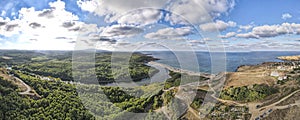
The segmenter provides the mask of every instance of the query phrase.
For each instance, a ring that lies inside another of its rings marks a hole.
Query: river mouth
[[[169,78],[172,78],[169,75],[169,70],[162,66],[156,64],[152,64],[146,63],[146,65],[147,65],[154,68],[158,70],[158,72],[148,78],[142,79],[141,81],[133,82],[115,82],[106,84],[103,86],[111,86],[128,87],[135,87],[145,85],[149,85],[153,83],[159,83],[163,82]]]

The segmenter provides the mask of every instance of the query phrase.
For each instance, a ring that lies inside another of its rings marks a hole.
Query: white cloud
[[[138,27],[125,25],[126,26],[122,25],[114,25],[112,26],[111,26],[104,28],[102,33],[100,35],[101,37],[114,38],[116,39],[121,38],[125,38],[134,36],[139,34],[143,32],[144,32],[144,30]]]
[[[226,22],[220,20],[216,20],[218,21],[212,23],[208,23],[202,24],[199,26],[201,30],[206,31],[211,31],[209,32],[214,31],[222,31],[228,28],[229,27],[235,27],[236,25],[236,23],[232,21]]]
[[[191,43],[193,45],[201,45],[206,44],[206,42],[202,40],[191,40],[187,42]]]
[[[176,14],[170,14],[167,16],[170,21],[175,24],[180,23],[185,19],[189,21],[189,22],[193,24],[197,24],[207,22],[219,16],[223,13],[227,13],[230,10],[235,6],[235,0],[178,0],[174,1],[168,0],[154,0],[150,1],[134,0],[129,0],[125,1],[121,0],[79,0],[77,3],[79,7],[83,10],[88,11],[97,15],[105,17],[105,21],[108,22],[118,21],[121,16],[127,14],[127,12],[131,12],[135,10],[148,8],[159,9],[164,9]],[[140,19],[145,19],[145,18],[134,16],[139,19],[133,21],[140,21]],[[179,18],[177,15],[183,16]],[[151,19],[153,18],[148,18]]]
[[[224,39],[233,37],[237,34],[234,32],[229,32],[224,35],[220,35],[220,38],[224,38]]]
[[[123,16],[118,19],[118,23],[123,24],[130,25],[143,26],[155,23],[160,19],[162,18],[162,12],[156,9],[141,9],[139,10],[138,10],[131,12],[130,13]]]
[[[252,27],[253,29],[253,25],[246,25],[242,26],[242,25],[238,27],[242,30],[243,30],[247,31],[251,29]]]
[[[78,0],[77,3],[77,4],[82,10],[90,12],[94,12],[96,10],[98,3],[98,1],[92,1],[94,0],[87,1],[89,0],[81,1],[83,0]]]
[[[237,34],[236,37],[243,38],[254,38],[258,39],[259,37],[256,35],[252,33],[240,33],[242,34]]]
[[[290,35],[294,34],[295,35],[299,35],[300,33],[300,24],[294,23],[283,23],[281,24],[271,25],[267,25],[257,26],[252,29],[252,31],[244,33],[240,33],[235,35],[236,37],[245,38],[257,38],[255,39],[263,38],[276,37],[282,35]]]
[[[184,39],[183,37],[187,36],[193,33],[192,28],[188,27],[174,28],[168,27],[170,28],[165,28],[161,29],[156,32],[149,33],[144,36],[144,37],[149,39],[164,40],[180,40]]]
[[[193,24],[198,24],[205,23],[211,21],[215,18],[220,16],[222,13],[226,13],[230,10],[235,6],[235,1],[233,0],[178,0],[178,1],[171,3],[167,9],[168,10],[175,13],[175,14],[179,15],[184,18],[183,19],[173,14],[169,18],[173,24],[184,23],[182,20],[185,19],[189,22]]]
[[[260,37],[273,37],[277,36],[281,34],[286,34],[287,30],[286,32],[286,29],[278,25],[270,25],[272,26],[266,25],[262,25],[264,26],[260,26],[253,28],[252,33]]]
[[[261,37],[272,37],[281,35],[286,34],[300,34],[300,24],[292,23],[284,23],[280,25],[266,25],[253,28],[253,33],[256,34]]]
[[[284,20],[291,18],[292,18],[292,15],[288,13],[282,14],[282,17],[280,17]]]
[[[77,3],[79,7],[83,10],[88,11],[97,15],[101,16],[105,16],[105,18],[106,22],[110,22],[117,21],[117,19],[128,12],[133,12],[131,11],[137,10],[141,8],[149,8],[160,9],[169,1],[167,0],[153,0],[149,1],[135,0],[125,0],[127,1],[121,0],[79,0]]]
[[[207,37],[202,39],[205,41],[212,41],[212,39]]]
[[[1,16],[3,16],[3,18],[6,14],[7,13],[3,10],[2,9]]]
[[[21,49],[73,49],[74,45],[70,43],[78,38],[78,32],[84,32],[79,28],[83,28],[84,23],[78,21],[79,18],[75,15],[65,10],[65,3],[62,1],[58,1],[54,2],[50,2],[49,5],[51,9],[42,10],[37,12],[34,8],[23,8],[19,11],[19,18],[13,20],[5,19],[7,20],[0,19],[0,24],[2,20],[5,25],[0,26],[0,35],[17,40],[12,44],[8,45],[4,44],[5,48],[16,49],[16,48]],[[97,29],[97,25],[94,25],[93,28]],[[92,29],[90,25],[88,29]]]

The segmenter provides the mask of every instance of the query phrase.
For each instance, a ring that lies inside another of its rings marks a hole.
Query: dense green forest
[[[274,87],[263,84],[257,85],[259,84],[256,84],[252,86],[235,87],[231,87],[222,91],[220,95],[221,99],[233,100],[238,101],[243,101],[248,102],[253,101],[260,100],[270,95],[278,92],[279,91],[275,88]]]
[[[173,98],[178,90],[175,89],[164,91],[164,83],[154,83],[149,85],[130,88],[112,87],[108,87],[90,84],[69,84],[59,80],[53,81],[42,80],[25,72],[21,72],[16,70],[11,71],[11,73],[18,77],[34,89],[42,98],[34,99],[31,97],[18,94],[16,86],[6,80],[1,79],[1,103],[6,103],[1,105],[1,118],[5,118],[10,119],[14,118],[27,119],[62,119],[60,118],[69,119],[102,119],[106,120],[113,119],[129,119],[137,116],[131,113],[149,113],[137,117],[144,119],[151,119],[155,118],[160,119],[166,119],[164,115],[165,114],[153,112],[155,110],[159,109],[163,106],[173,104],[177,100]],[[198,96],[196,102],[203,101]],[[169,106],[173,108],[177,106]],[[204,92],[203,90],[198,92]]]
[[[15,69],[29,72],[44,76],[50,76],[55,78],[59,78],[64,81],[74,81],[73,77],[78,78],[86,78],[83,80],[79,80],[76,82],[91,83],[95,83],[87,80],[92,77],[90,76],[96,74],[97,79],[100,84],[104,84],[113,82],[114,80],[123,81],[129,81],[128,77],[134,81],[139,81],[143,79],[148,78],[152,75],[158,71],[144,64],[150,61],[156,60],[155,58],[139,53],[133,53],[129,60],[126,64],[123,62],[127,62],[127,56],[122,56],[121,57],[122,53],[118,53],[104,52],[95,53],[95,66],[88,66],[92,63],[80,62],[76,63],[72,62],[72,52],[67,52],[63,51],[59,52],[44,51],[40,52],[28,51],[1,51],[0,55],[5,56],[5,60],[2,56],[0,59],[0,63],[4,63],[10,66],[13,66],[13,69]],[[77,64],[80,68],[86,67],[86,72],[76,71],[72,69],[72,65]],[[95,70],[94,74],[90,71]],[[114,64],[111,64],[113,60]]]
[[[28,76],[20,74],[20,78],[21,77],[28,83],[30,83],[37,92],[37,93],[43,97],[39,99],[33,99],[29,96],[21,95],[16,92],[17,86],[8,81],[0,78],[0,117],[5,120],[20,119],[80,119],[95,119],[84,107],[81,103],[79,99],[75,90],[74,86],[58,82],[52,82],[44,81]]]
[[[177,87],[181,85],[183,85],[189,83],[203,81],[210,79],[202,76],[192,76],[184,74],[181,74],[177,72],[170,71],[169,74],[171,77],[165,81],[165,85],[164,88],[167,89],[171,88],[172,87]],[[182,81],[183,80],[185,81]]]
[[[115,119],[127,117],[133,117],[129,113],[149,113],[144,119],[155,117],[163,119],[165,116],[161,113],[152,113],[152,111],[161,107],[164,102],[163,93],[162,89],[163,84],[161,83],[154,84],[147,86],[143,86],[134,88],[107,87],[96,85],[89,85],[85,84],[75,85],[65,83],[61,81],[51,81],[41,80],[35,77],[17,71],[13,71],[14,75],[20,78],[34,89],[42,98],[34,99],[29,96],[20,95],[16,92],[17,86],[14,85],[6,80],[0,79],[0,87],[1,93],[0,99],[1,103],[0,118],[11,119],[63,119],[96,119]]]
[[[121,119],[127,120],[130,119],[142,119],[149,120],[156,119],[160,120],[167,119],[165,115],[161,112],[156,112],[164,106],[168,106],[170,110],[176,110],[171,112],[178,114],[173,116],[175,120],[179,115],[185,111],[176,111],[177,110],[182,110],[181,101],[175,97],[177,90],[176,88],[182,83],[184,78],[186,83],[202,80],[207,80],[207,78],[196,76],[183,75],[175,72],[169,72],[170,78],[164,83],[155,83],[134,87],[113,87],[103,86],[103,84],[109,83],[115,80],[126,80],[131,77],[135,82],[149,77],[158,71],[144,64],[148,62],[156,59],[152,57],[138,53],[133,53],[129,60],[128,66],[122,62],[124,56],[117,56],[112,58],[112,53],[106,52],[96,53],[95,58],[95,66],[96,76],[100,84],[84,84],[89,82],[89,76],[83,76],[82,81],[71,83],[68,81],[73,81],[73,77],[77,77],[86,74],[79,71],[72,73],[72,56],[71,52],[59,51],[54,52],[48,51],[1,51],[0,66],[5,67],[10,70],[10,74],[19,78],[32,88],[39,96],[21,95],[20,90],[17,85],[0,77],[0,118],[7,119],[58,119],[87,120],[98,119],[102,120]],[[192,103],[194,107],[199,107],[203,98],[201,97],[196,97],[195,102]],[[89,63],[75,63],[82,67],[87,67],[87,71],[94,69],[89,67]],[[43,80],[40,76],[54,78],[54,80]],[[110,63],[113,59],[116,60],[114,64]],[[126,69],[128,69],[129,74],[126,74]]]

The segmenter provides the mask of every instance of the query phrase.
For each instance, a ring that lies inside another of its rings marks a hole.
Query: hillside
[[[300,55],[297,55],[293,56],[282,56],[278,57],[278,59],[288,61],[299,61],[300,59]]]

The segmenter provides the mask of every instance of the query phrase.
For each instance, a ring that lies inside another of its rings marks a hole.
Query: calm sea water
[[[253,65],[260,64],[264,62],[279,62],[282,60],[275,59],[279,56],[281,56],[300,55],[300,51],[266,51],[244,52],[236,52],[220,53],[198,52],[187,52],[189,51],[176,52],[175,56],[174,52],[168,51],[148,51],[143,53],[152,55],[153,56],[160,59],[161,60],[155,61],[157,62],[169,65],[173,67],[181,68],[182,64],[184,64],[185,68],[183,69],[187,69],[193,71],[197,71],[209,73],[214,73],[214,74],[225,71],[232,72],[236,70],[238,66],[245,65]],[[192,60],[190,59],[193,58],[188,56],[193,54],[196,56],[196,60],[198,63],[198,65],[192,64],[190,64]],[[219,55],[221,57],[214,57],[213,61],[211,61],[211,56],[217,56]],[[178,57],[178,56],[184,56],[179,58]],[[179,61],[182,60],[180,63],[179,65]],[[213,71],[211,70],[214,69]]]

